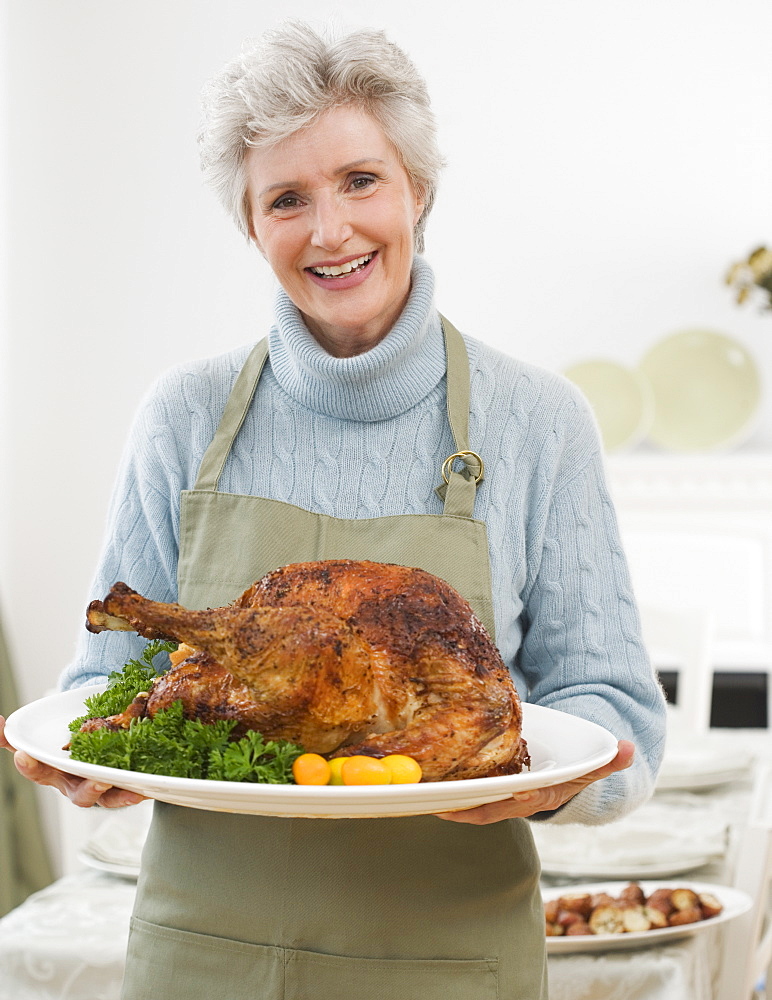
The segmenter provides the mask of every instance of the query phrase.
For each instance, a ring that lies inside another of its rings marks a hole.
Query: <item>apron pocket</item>
[[[133,917],[122,1000],[190,1000],[194,997],[217,996],[233,1000],[499,1000],[497,959],[462,960],[430,959],[377,959],[348,957],[248,943],[166,927]]]
[[[188,1000],[199,997],[222,997],[229,1000],[282,1000],[284,993],[284,951],[279,948],[248,943],[165,927],[132,917],[122,1000]]]
[[[498,1000],[498,963],[496,959],[460,960],[377,959],[346,957],[287,949],[286,954],[285,985],[284,1000]]]

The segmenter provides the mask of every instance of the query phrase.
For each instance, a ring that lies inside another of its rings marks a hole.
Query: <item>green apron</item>
[[[546,961],[538,861],[527,822],[518,819],[482,826],[453,823],[432,816],[374,819],[284,819],[194,810],[157,802],[143,857],[129,945],[123,1000],[190,1000],[212,996],[236,1000],[547,1000]],[[189,608],[215,607],[228,603],[266,572],[291,562],[336,558],[368,559],[421,567],[445,579],[468,599],[492,635],[494,625],[486,526],[472,517],[477,480],[483,465],[468,449],[469,367],[462,336],[443,319],[448,361],[448,415],[459,455],[443,467],[445,513],[346,520],[313,513],[276,500],[216,492],[219,475],[254,396],[267,353],[265,340],[256,346],[239,374],[193,490],[181,494],[179,601]]]

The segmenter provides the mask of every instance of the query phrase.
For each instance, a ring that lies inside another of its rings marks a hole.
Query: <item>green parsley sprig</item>
[[[293,783],[292,764],[304,751],[302,747],[284,740],[267,740],[259,733],[250,730],[239,740],[232,740],[231,734],[237,724],[235,720],[219,720],[210,724],[184,718],[182,701],[176,701],[167,709],[161,709],[152,717],[134,718],[128,728],[115,730],[101,728],[81,733],[80,726],[88,719],[120,714],[159,674],[152,661],[161,653],[176,650],[176,643],[155,641],[148,644],[140,659],[129,661],[122,671],[110,673],[106,691],[86,699],[88,714],[70,723],[71,739],[69,748],[72,757],[85,762],[121,769],[186,778],[281,784]]]
[[[168,664],[158,670],[154,664],[155,658],[161,654],[175,651],[178,647],[178,643],[162,640],[155,640],[148,643],[140,658],[129,660],[121,670],[109,673],[106,691],[85,698],[86,715],[72,721],[69,726],[71,732],[76,732],[86,719],[107,717],[123,712],[139,693],[147,690],[154,680],[168,669]]]

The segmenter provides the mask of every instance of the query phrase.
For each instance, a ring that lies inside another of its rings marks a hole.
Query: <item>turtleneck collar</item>
[[[433,306],[434,276],[430,267],[422,258],[415,256],[411,274],[411,290],[406,306],[387,336],[370,351],[350,358],[337,358],[326,352],[308,331],[300,312],[282,288],[278,290],[276,302],[276,326],[272,328],[269,338],[270,361],[273,374],[284,391],[304,406],[330,417],[349,420],[374,421],[392,418],[406,411],[424,399],[439,383],[446,371],[445,349],[439,316]]]

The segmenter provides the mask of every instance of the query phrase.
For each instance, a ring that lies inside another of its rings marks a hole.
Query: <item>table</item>
[[[95,871],[85,870],[64,877],[29,898],[0,921],[0,1000],[119,1000],[131,911],[136,891],[136,882]]]
[[[707,939],[711,934],[692,938],[667,947],[655,947],[633,952],[625,952],[555,956],[549,957],[550,1000],[656,1000],[712,1000],[714,994],[711,949]]]
[[[124,958],[136,884],[130,880],[88,869],[64,877],[31,897],[0,921],[0,1000],[119,1000]],[[711,957],[715,944],[708,933],[670,945],[627,952],[549,956],[550,1000],[712,1000]]]

